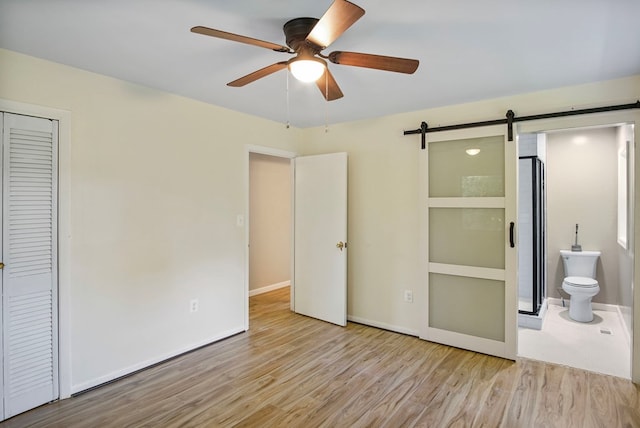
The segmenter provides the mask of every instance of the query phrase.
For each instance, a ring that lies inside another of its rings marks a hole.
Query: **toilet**
[[[600,290],[599,284],[596,280],[596,267],[598,259],[601,253],[598,251],[577,251],[561,250],[560,253],[563,261],[565,276],[564,280],[562,284],[562,289],[570,295],[569,315],[571,319],[581,322],[592,322],[593,316],[591,300]]]

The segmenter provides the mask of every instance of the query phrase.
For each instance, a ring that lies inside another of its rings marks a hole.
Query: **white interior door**
[[[5,420],[4,403],[4,331],[4,301],[2,304],[2,313],[0,317],[0,420]],[[2,147],[4,140],[4,113],[0,111],[0,147]],[[3,281],[2,279],[3,275],[0,275],[0,291],[3,295]],[[3,183],[2,175],[0,172],[0,189],[3,189],[2,181]],[[3,220],[2,210],[0,210],[0,224],[3,224],[2,218]],[[2,165],[1,155],[2,151],[0,149],[0,165]]]
[[[347,153],[334,153],[321,155],[299,157],[295,159],[294,220],[294,248],[293,307],[295,312],[316,318],[342,326],[346,325],[346,302],[347,298],[346,281],[347,257]]]
[[[517,352],[517,247],[515,243],[515,226],[517,222],[517,149],[516,142],[507,142],[506,127],[491,127],[429,135],[427,149],[421,154],[422,193],[422,220],[425,244],[422,253],[427,266],[425,281],[427,285],[425,317],[421,337],[428,340],[514,360]]]
[[[2,325],[3,383],[4,419],[58,398],[57,260],[57,121],[4,113],[4,125],[2,143],[2,261],[4,265],[2,272]]]

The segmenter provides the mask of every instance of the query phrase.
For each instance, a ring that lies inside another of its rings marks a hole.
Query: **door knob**
[[[347,243],[345,242],[339,241],[336,245],[337,248],[341,250],[339,251],[343,251],[343,249],[347,247]]]
[[[0,269],[1,271],[4,267],[5,266],[4,263],[0,262]]]

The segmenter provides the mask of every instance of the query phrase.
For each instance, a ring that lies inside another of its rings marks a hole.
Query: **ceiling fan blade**
[[[332,101],[343,97],[343,94],[331,72],[326,68],[324,74],[315,82],[323,95],[327,101]]]
[[[334,2],[316,24],[307,37],[306,40],[324,49],[332,43],[361,17],[365,14],[365,10],[358,6],[345,0],[335,0]]]
[[[280,52],[287,52],[292,53],[289,47],[245,36],[235,34],[219,30],[201,26],[196,26],[191,28],[191,32],[195,33],[228,40],[265,48]]]
[[[410,59],[393,57],[353,52],[336,51],[329,54],[328,59],[333,63],[337,64],[361,67],[409,74],[413,74],[417,69],[419,65],[419,61],[414,59]]]
[[[227,85],[233,87],[241,87],[281,70],[287,67],[288,63],[287,61],[283,61],[268,66],[249,74],[238,79],[228,83]]]

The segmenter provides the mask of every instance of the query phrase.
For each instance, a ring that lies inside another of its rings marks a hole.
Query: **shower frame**
[[[520,314],[537,316],[541,308],[546,297],[546,280],[547,276],[546,249],[546,205],[545,176],[544,163],[536,156],[521,156],[519,160],[531,160],[531,189],[532,198],[531,202],[532,212],[532,223],[531,221],[532,232],[532,310],[525,310],[518,308]]]

